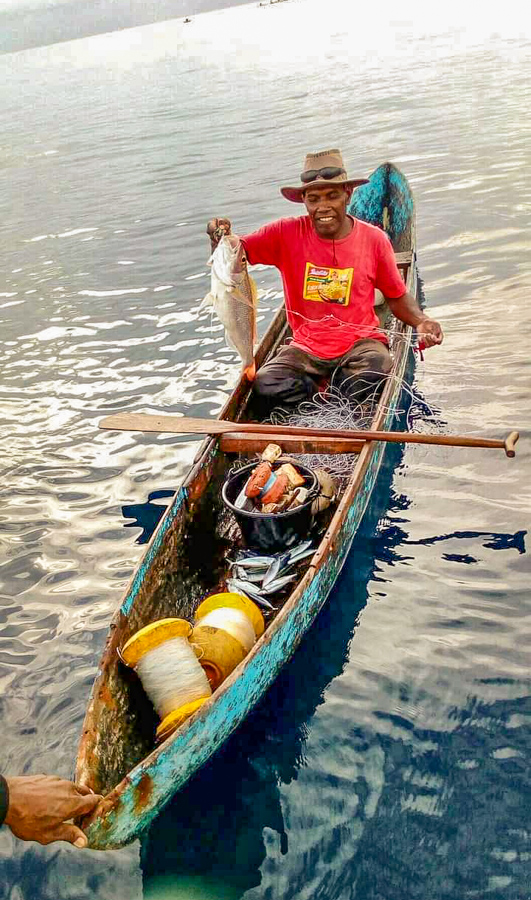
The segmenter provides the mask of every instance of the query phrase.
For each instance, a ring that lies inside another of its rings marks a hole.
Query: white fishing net
[[[331,386],[324,392],[316,393],[312,399],[301,404],[296,411],[288,412],[277,409],[272,413],[270,420],[273,424],[295,427],[306,427],[322,429],[367,430],[371,428],[381,393],[381,384],[375,384],[372,392],[368,395],[363,387],[364,402],[356,402],[355,395],[345,396],[348,381],[343,383],[341,389]],[[386,381],[390,378],[399,382],[400,398],[395,412],[397,416],[406,416],[407,431],[442,431],[444,427],[437,412],[432,409],[424,398],[414,390],[408,382],[393,375],[388,375]],[[311,469],[324,468],[344,486],[350,476],[358,458],[358,453],[313,454],[288,454]],[[358,380],[360,376],[352,376]]]

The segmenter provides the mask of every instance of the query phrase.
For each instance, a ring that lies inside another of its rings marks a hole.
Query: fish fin
[[[208,292],[203,299],[199,307],[199,310],[206,308],[210,306],[214,306],[214,297],[212,293]]]
[[[256,374],[256,364],[253,358],[253,362],[248,366],[243,369],[243,374],[246,375],[249,381],[254,381]]]
[[[252,339],[253,343],[253,347],[257,344],[258,340],[257,328],[256,313],[257,308],[258,304],[258,292],[256,284],[252,278],[250,277],[252,302],[255,312],[253,319],[253,334]]]
[[[255,377],[256,373],[256,366],[254,358],[253,358],[250,364],[242,367],[242,375],[246,375],[249,381],[253,381]],[[230,338],[229,334],[225,330],[225,339],[227,346],[235,352],[241,359],[241,355],[240,350],[236,347],[234,343]]]

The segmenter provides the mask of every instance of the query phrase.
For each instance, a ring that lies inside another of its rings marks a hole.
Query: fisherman
[[[305,204],[307,216],[277,220],[239,239],[249,264],[275,265],[281,271],[287,317],[294,338],[257,372],[255,390],[261,402],[261,412],[267,416],[274,407],[295,408],[303,401],[311,398],[322,383],[330,379],[347,396],[362,403],[377,395],[392,367],[387,334],[380,327],[374,308],[374,291],[380,289],[396,319],[416,328],[419,340],[426,348],[442,343],[443,333],[440,324],[426,315],[404,285],[389,238],[380,228],[355,218],[347,212],[353,189],[369,181],[364,178],[348,178],[340,150],[333,149],[307,155],[298,186],[281,187],[281,193],[288,201]],[[223,234],[231,234],[231,221],[225,218],[214,218],[206,225],[213,251]]]
[[[69,821],[76,817],[86,815],[92,811],[102,798],[87,787],[54,776],[34,775],[4,778],[0,774],[0,826],[5,824],[17,838],[47,844],[57,841],[66,841],[81,849],[87,846],[87,838],[81,829]]]

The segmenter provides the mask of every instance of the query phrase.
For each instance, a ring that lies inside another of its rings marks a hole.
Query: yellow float
[[[261,611],[249,598],[236,593],[219,593],[206,598],[197,609],[195,616],[195,625],[190,639],[197,651],[202,665],[213,691],[222,683],[245,657],[259,637],[263,634],[265,625]]]

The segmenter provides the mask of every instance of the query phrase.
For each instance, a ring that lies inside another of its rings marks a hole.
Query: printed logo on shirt
[[[330,303],[342,306],[348,306],[350,301],[350,292],[353,276],[353,268],[342,269],[316,266],[307,262],[306,267],[303,292],[303,299],[312,301]]]

